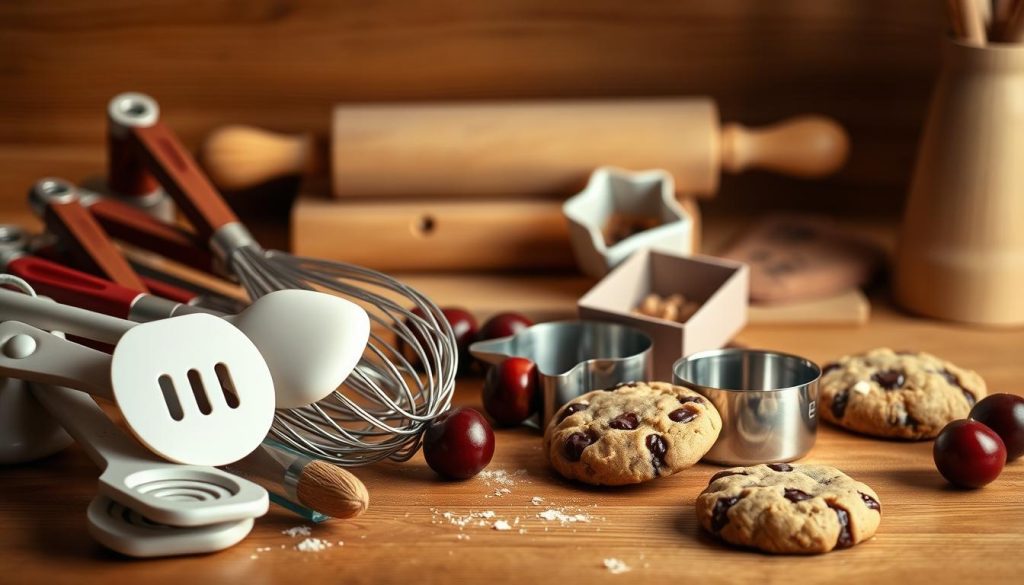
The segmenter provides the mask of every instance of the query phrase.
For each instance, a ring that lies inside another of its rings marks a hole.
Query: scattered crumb
[[[564,525],[577,522],[590,522],[591,518],[589,515],[580,513],[574,514],[568,514],[561,510],[552,508],[537,514],[538,517],[548,521],[557,521]]]
[[[344,546],[344,541],[339,540],[338,542],[337,540],[337,545],[340,546]]]
[[[332,546],[332,542],[313,537],[305,539],[295,546],[295,549],[301,552],[320,552]]]
[[[467,534],[463,533],[458,533],[456,536],[458,540],[469,540],[470,538],[471,537]]]
[[[504,531],[511,530],[511,525],[507,521],[503,520],[496,520],[492,525],[494,529],[500,531]]]
[[[619,559],[613,558],[607,558],[602,561],[604,566],[611,574],[621,574],[630,571],[631,569],[626,563]]]
[[[256,551],[257,553],[266,552],[272,550],[272,547],[266,546],[268,547],[257,547]]]
[[[294,538],[298,536],[309,536],[311,533],[311,528],[308,526],[297,526],[281,531],[281,533],[290,537]]]
[[[366,539],[367,537],[367,535],[363,534],[364,535],[360,535],[361,540],[362,539]]]
[[[543,498],[538,496],[534,496],[531,500],[531,504],[535,506],[539,506],[540,505],[544,502]]]
[[[526,528],[519,528],[519,534],[526,534],[527,532]]]
[[[260,557],[256,554],[252,554],[251,556],[250,554],[250,559],[257,559]]]
[[[513,487],[517,484],[517,479],[527,475],[527,469],[519,469],[511,473],[505,470],[487,470],[485,469],[476,476],[484,481],[489,486],[494,485],[506,487]]]
[[[448,523],[459,527],[460,529],[466,526],[474,524],[481,526],[487,526],[486,520],[495,518],[497,514],[493,511],[471,512],[465,515],[458,515],[451,512],[445,512],[441,514],[439,519],[437,509],[432,509],[434,516],[431,523],[437,523],[442,520]]]

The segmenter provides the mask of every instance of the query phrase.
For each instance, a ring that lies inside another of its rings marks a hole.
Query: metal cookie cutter
[[[705,456],[706,460],[725,465],[746,465],[790,461],[803,457],[814,445],[817,426],[816,409],[820,368],[813,362],[798,356],[776,352],[745,349],[723,349],[697,353],[678,360],[674,366],[674,382],[699,392],[714,404],[722,418],[722,430],[716,443]]]
[[[542,393],[540,420],[543,428],[559,408],[569,401],[591,390],[609,388],[621,383],[650,380],[652,370],[652,353],[653,343],[650,337],[637,329],[623,325],[593,321],[563,321],[537,324],[508,337],[476,342],[470,346],[471,353],[477,358],[495,365],[509,357],[525,357],[537,365]]]

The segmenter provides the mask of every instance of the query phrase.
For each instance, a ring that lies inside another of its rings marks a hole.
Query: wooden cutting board
[[[562,202],[545,200],[514,200],[482,201],[418,199],[413,201],[367,200],[341,200],[310,196],[298,197],[292,212],[292,249],[296,254],[348,262],[383,271],[471,271],[504,270],[557,270],[567,274],[576,272],[575,261],[570,247],[567,223],[562,213]],[[680,204],[694,219],[694,251],[700,248],[700,213],[695,199],[683,199]]]

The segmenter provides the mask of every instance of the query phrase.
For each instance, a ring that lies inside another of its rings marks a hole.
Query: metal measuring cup
[[[724,465],[748,465],[796,460],[805,455],[814,444],[817,426],[816,409],[820,368],[810,360],[794,355],[769,351],[736,348],[701,352],[679,359],[673,366],[674,382],[698,392],[712,402],[721,415],[723,426],[717,442],[705,456],[705,460]]]
[[[564,321],[537,324],[508,337],[476,342],[469,347],[473,357],[494,365],[511,356],[525,357],[536,363],[542,394],[540,409],[540,424],[543,429],[560,407],[575,398],[593,390],[612,388],[620,383],[649,380],[651,376],[653,343],[648,335],[637,329],[624,325],[593,321]]]

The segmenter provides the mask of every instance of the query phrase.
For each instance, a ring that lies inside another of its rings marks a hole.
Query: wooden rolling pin
[[[721,126],[715,102],[708,98],[673,98],[669,99],[407,104],[339,105],[334,109],[329,164],[333,194],[338,197],[508,197],[527,198],[568,196],[583,186],[592,169],[606,164],[632,169],[664,168],[673,174],[681,193],[707,197],[716,193],[721,168],[734,173],[755,167],[800,177],[819,177],[836,171],[847,160],[848,137],[837,121],[821,116],[801,116],[764,128],[750,129],[734,123]],[[286,136],[241,126],[227,126],[214,131],[203,146],[203,161],[212,179],[224,189],[244,188],[281,175],[323,170],[327,154],[312,135]]]

